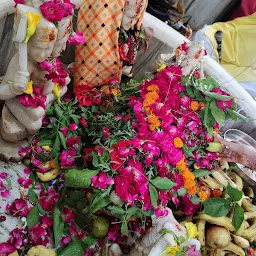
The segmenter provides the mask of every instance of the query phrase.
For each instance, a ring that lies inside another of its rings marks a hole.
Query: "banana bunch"
[[[46,171],[47,172],[43,173],[38,172],[36,173],[38,178],[43,182],[47,182],[52,180],[56,178],[61,172],[61,170],[57,168],[56,167],[53,161],[49,161],[40,166],[40,168],[44,168]]]
[[[239,230],[237,232],[232,223],[232,213],[226,217],[213,217],[206,214],[200,213],[193,217],[193,222],[197,224],[198,232],[199,232],[198,239],[204,249],[203,255],[212,256],[237,255],[241,256],[250,255],[256,255],[256,249],[254,252],[250,247],[251,243],[256,242],[256,205],[253,205],[252,202],[254,195],[253,189],[249,187],[245,188],[243,180],[240,176],[233,172],[230,173],[231,179],[226,175],[223,168],[221,169],[223,170],[213,171],[210,176],[200,178],[204,185],[211,190],[219,189],[219,190],[223,191],[222,197],[227,197],[225,190],[228,184],[243,192],[243,197],[238,203],[244,210],[244,220]],[[250,254],[245,254],[249,247]],[[226,162],[223,167],[228,168]]]

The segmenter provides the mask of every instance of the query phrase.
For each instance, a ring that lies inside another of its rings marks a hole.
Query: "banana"
[[[184,226],[186,224],[184,223],[192,222],[193,216],[194,215],[189,215],[185,216],[185,217],[182,222],[179,223]]]
[[[58,169],[52,169],[52,170],[43,174],[38,172],[37,173],[37,177],[43,182],[47,182],[54,179],[59,175],[61,171]]]
[[[197,220],[196,225],[197,223],[198,234],[199,232],[198,237],[198,239],[201,244],[201,246],[205,246],[205,229],[206,221],[204,220]]]
[[[238,236],[241,236],[246,229],[249,228],[250,225],[249,224],[247,221],[243,221],[243,222],[240,227],[238,231],[234,233]]]
[[[229,169],[229,165],[226,161],[222,161],[221,160],[220,165],[221,170],[228,170]]]
[[[243,207],[245,211],[250,212],[255,212],[256,210],[256,206],[251,204],[251,200],[250,200],[246,198],[244,198],[242,202],[242,207]]]
[[[256,211],[254,212],[245,212],[244,214],[244,218],[245,220],[249,219],[256,218]]]
[[[198,214],[195,218],[195,219],[204,220],[211,223],[212,224],[218,225],[226,228],[231,231],[235,231],[235,227],[232,224],[231,220],[227,217],[213,217],[206,214]]]
[[[244,230],[243,234],[242,232],[242,237],[247,238],[245,239],[249,239],[256,236],[256,218],[254,218],[252,225],[250,225],[250,226],[248,229]]]
[[[256,240],[256,236],[252,237],[249,239],[250,244],[251,243],[252,243]]]
[[[231,172],[231,176],[233,180],[236,185],[237,189],[241,191],[243,190],[243,182],[242,178],[235,173],[233,172]]]
[[[9,256],[19,256],[18,252],[17,251],[17,250],[9,254],[7,255]]]
[[[224,188],[222,187],[224,186],[219,183],[213,178],[209,176],[204,176],[206,177],[201,177],[199,178],[204,184],[212,189],[213,189],[220,188],[218,189]]]
[[[251,187],[247,187],[246,189],[245,187],[244,193],[245,191],[245,195],[253,199],[254,197],[254,192],[252,188]]]
[[[227,187],[228,183],[229,183],[225,176],[224,175],[223,171],[212,171],[211,174],[217,182],[218,182],[225,187]]]
[[[235,243],[236,244],[240,247],[246,249],[250,247],[250,244],[248,240],[240,236],[233,235],[233,239]]]
[[[227,255],[227,252],[222,250],[223,249],[220,249],[216,250],[216,256],[223,256]]]
[[[243,249],[235,244],[231,242],[224,248],[222,248],[222,250],[229,251],[235,254],[235,255],[244,256],[245,256],[245,253]]]

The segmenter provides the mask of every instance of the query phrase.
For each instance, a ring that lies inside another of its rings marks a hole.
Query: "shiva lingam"
[[[132,256],[144,256],[167,255],[164,253],[166,246],[177,247],[177,238],[183,237],[183,242],[178,245],[179,250],[181,250],[185,247],[188,247],[199,253],[201,245],[199,241],[193,238],[189,238],[185,227],[178,222],[173,215],[172,211],[168,208],[165,208],[169,213],[165,216],[157,218],[154,214],[152,217],[152,230],[140,238],[134,237],[133,243],[134,243],[133,247],[129,254],[124,254],[120,248],[118,244],[114,244],[110,245],[109,243],[105,242],[102,251],[101,256],[123,256],[127,255]]]

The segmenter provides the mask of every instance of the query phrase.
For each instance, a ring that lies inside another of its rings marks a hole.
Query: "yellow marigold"
[[[176,168],[184,172],[188,170],[186,163],[184,160],[184,158],[183,158],[176,164]]]
[[[153,131],[160,127],[161,126],[161,122],[157,116],[155,115],[150,115],[147,119],[147,120],[150,125],[150,130]]]
[[[186,224],[185,222],[185,225],[188,237],[188,240],[190,240],[197,237],[199,234],[198,230],[196,225],[191,222],[187,222]]]
[[[145,97],[145,100],[143,102],[143,107],[145,108],[153,104],[154,103],[155,103],[159,96],[156,92],[152,91],[154,92],[148,92]]]
[[[155,92],[158,93],[159,91],[159,87],[155,84],[153,84],[147,87],[147,91],[151,92]]]
[[[175,138],[174,139],[174,146],[177,148],[182,148],[183,147],[183,143],[181,139],[182,138],[177,137]]]
[[[218,127],[217,129],[216,127],[214,130],[215,133],[218,133],[219,131]]]
[[[146,107],[145,110],[146,113],[148,114],[152,114],[152,109],[151,111],[150,107]]]
[[[193,188],[188,189],[188,193],[191,195],[195,195],[197,193],[198,189],[196,186],[191,187]]]
[[[198,101],[191,101],[190,105],[190,109],[193,111],[197,111],[199,109],[199,105]]]
[[[201,200],[204,201],[208,198],[206,192],[202,191],[200,191],[199,194]]]

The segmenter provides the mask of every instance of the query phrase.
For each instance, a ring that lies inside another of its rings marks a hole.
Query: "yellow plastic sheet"
[[[256,73],[255,69],[256,65],[256,13],[249,16],[236,19],[232,21],[226,22],[222,22],[216,23],[212,25],[206,30],[205,34],[210,40],[213,46],[215,54],[218,60],[217,43],[214,35],[219,30],[223,32],[222,47],[222,57],[221,64],[237,81],[242,82],[249,82],[256,81]]]

